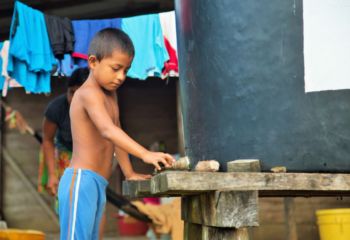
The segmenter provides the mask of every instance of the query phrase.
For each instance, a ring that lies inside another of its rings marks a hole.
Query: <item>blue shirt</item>
[[[164,39],[158,14],[151,14],[147,15],[125,18],[122,19],[122,30],[127,33],[133,42],[135,49],[135,54],[133,62],[131,67],[127,75],[132,78],[145,79],[149,76],[161,76],[162,69],[165,63],[169,58],[169,56],[165,46]]]
[[[75,38],[75,44],[74,48],[73,57],[77,57],[87,59],[89,45],[92,39],[96,33],[103,29],[108,28],[115,28],[120,29],[121,25],[121,20],[118,18],[112,18],[114,19],[91,20],[78,20],[72,21]]]
[[[40,11],[31,8],[16,0],[10,31],[10,45],[8,61],[8,74],[19,82],[25,89],[27,91],[34,93],[49,93],[51,89],[50,86],[50,76],[53,65],[56,63],[50,44],[46,27],[44,16]]]

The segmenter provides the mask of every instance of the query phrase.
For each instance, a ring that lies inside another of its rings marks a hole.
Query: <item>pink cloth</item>
[[[143,202],[147,204],[156,205],[160,205],[160,199],[155,197],[150,197],[152,198],[143,198]]]

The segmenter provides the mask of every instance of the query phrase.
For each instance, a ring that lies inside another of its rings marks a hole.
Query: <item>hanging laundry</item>
[[[169,55],[169,60],[164,63],[164,67],[162,73],[162,77],[163,79],[169,76],[172,77],[177,77],[179,76],[178,72],[178,68],[177,45],[176,26],[175,15],[175,11],[171,11],[169,12],[164,12],[159,14],[160,21],[164,38],[165,45]]]
[[[69,54],[64,54],[64,55],[63,59],[59,60],[58,61],[59,64],[58,65],[57,72],[52,75],[55,76],[63,76],[70,77],[73,71],[77,68],[78,68],[78,65],[75,64],[74,61],[73,57]]]
[[[125,18],[122,19],[122,30],[126,32],[130,37],[135,47],[135,56],[131,67],[127,74],[129,77],[141,79],[143,80],[150,76],[160,77],[161,75],[164,64],[169,58],[169,56],[164,43],[163,35],[158,14],[152,14],[148,15]]]
[[[4,82],[5,82],[5,78],[1,73],[0,75],[0,90],[4,89],[3,88]],[[3,60],[2,59],[1,54],[0,56],[0,72],[2,73]],[[0,43],[0,51],[2,51],[3,45],[5,43],[1,42]]]
[[[1,63],[2,68],[1,75],[4,79],[3,85],[1,85],[2,87],[2,96],[5,97],[7,96],[8,89],[11,88],[18,87],[22,87],[17,81],[9,76],[7,71],[8,61],[8,55],[10,43],[7,39],[5,42],[4,40],[3,46],[1,49],[0,54],[2,61],[2,65]]]
[[[70,77],[74,70],[78,68],[83,68],[88,67],[88,63],[87,60],[79,58],[74,58],[69,54],[65,54],[63,59],[62,60],[58,60],[58,65],[57,72],[54,73],[53,76],[63,76]]]
[[[8,74],[19,82],[25,89],[27,91],[34,93],[50,93],[50,74],[53,67],[56,63],[50,44],[43,13],[37,10],[33,9],[18,1],[16,1],[10,31],[10,45],[8,61]]]
[[[74,49],[74,45],[75,39],[72,25],[71,20],[66,17],[62,18],[63,17],[53,16],[45,14],[45,20],[48,33],[51,46],[54,54],[57,59],[63,59],[65,53],[72,53]]]
[[[76,40],[72,56],[76,58],[88,59],[88,50],[90,42],[97,32],[103,29],[108,28],[116,28],[121,29],[121,18],[112,18],[114,19],[92,20],[76,20],[72,21],[73,27],[74,32]],[[85,64],[81,63],[78,65],[82,66]]]

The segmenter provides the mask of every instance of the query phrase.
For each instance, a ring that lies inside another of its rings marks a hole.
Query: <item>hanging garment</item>
[[[73,72],[77,67],[78,69],[78,65],[75,64],[74,61],[73,57],[69,54],[64,54],[64,55],[63,59],[59,60],[58,61],[59,64],[58,65],[57,72],[53,74],[55,75],[53,76],[63,76],[70,77]]]
[[[164,37],[164,39],[165,45],[169,55],[169,60],[164,63],[164,68],[162,73],[162,77],[163,79],[169,76],[172,77],[178,77],[178,66],[177,47],[176,24],[175,18],[175,14],[174,10],[169,12],[164,12],[159,14],[162,30]]]
[[[169,58],[169,56],[164,43],[163,35],[158,14],[151,14],[149,15],[139,16],[135,17],[123,18],[122,21],[122,30],[126,32],[130,37],[133,42],[135,49],[135,54],[133,62],[131,67],[127,74],[129,77],[136,78],[144,80],[149,76],[153,76],[160,77],[161,75],[164,64]]]
[[[74,32],[76,40],[72,56],[77,58],[88,59],[88,51],[89,45],[92,39],[96,33],[103,29],[108,28],[116,28],[120,29],[121,25],[121,19],[117,18],[112,19],[94,20],[78,20],[72,21],[73,27]]]
[[[10,43],[7,39],[6,41],[3,42],[3,47],[1,48],[0,55],[2,60],[1,67],[2,67],[1,76],[3,77],[3,81],[2,85],[0,82],[0,84],[2,91],[2,96],[5,97],[7,96],[8,89],[11,88],[18,87],[22,87],[17,81],[9,76],[7,71],[8,61],[8,55]]]
[[[46,15],[45,13],[45,20],[48,33],[51,46],[54,54],[57,59],[63,59],[64,54],[67,53],[71,54],[73,52],[75,39],[72,25],[71,20],[66,17],[64,18],[56,16]]]
[[[50,74],[52,69],[56,62],[50,45],[43,13],[27,6],[16,0],[10,31],[10,45],[7,70],[9,75],[20,83],[24,87],[26,91],[34,93],[50,93]]]
[[[3,86],[5,81],[5,77],[1,74],[0,75],[0,90],[4,89],[3,88]],[[2,57],[0,54],[0,71],[2,74],[3,62]],[[2,52],[3,44],[5,43],[1,42],[0,43],[0,49]]]
[[[177,53],[170,43],[167,38],[164,37],[164,39],[165,45],[169,55],[169,60],[164,63],[164,67],[163,69],[161,78],[164,79],[168,77],[177,77],[179,76],[178,71],[178,62]]]

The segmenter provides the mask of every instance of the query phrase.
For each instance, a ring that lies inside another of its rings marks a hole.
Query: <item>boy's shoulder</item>
[[[87,85],[85,86],[83,86],[78,89],[75,94],[76,94],[80,97],[78,98],[87,99],[95,99],[102,98],[104,96],[104,92],[99,88],[93,86]]]
[[[79,88],[76,92],[74,97],[76,97],[76,104],[77,104],[84,108],[88,108],[92,105],[96,105],[96,103],[100,103],[104,102],[106,95],[102,89],[92,86],[87,85]]]

